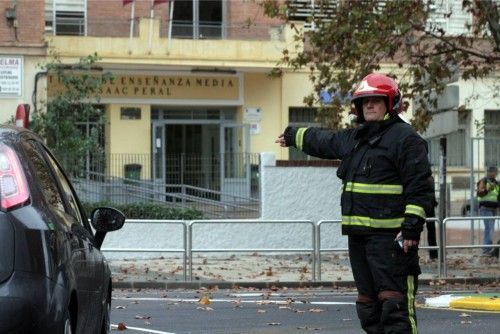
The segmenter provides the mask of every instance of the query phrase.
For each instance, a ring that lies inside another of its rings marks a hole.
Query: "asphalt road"
[[[127,327],[125,333],[155,333],[159,334],[172,333],[180,334],[195,333],[279,334],[304,333],[361,333],[354,305],[356,294],[351,291],[338,292],[326,289],[265,291],[244,289],[240,290],[195,291],[183,290],[162,291],[158,290],[128,291],[114,291],[111,319],[114,329],[121,323]],[[417,312],[419,333],[451,333],[455,334],[476,332],[481,333],[496,333],[500,325],[500,313],[431,309],[418,305]],[[418,294],[417,301],[420,305],[432,292]]]

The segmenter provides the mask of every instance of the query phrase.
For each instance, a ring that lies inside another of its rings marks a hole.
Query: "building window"
[[[86,35],[86,0],[46,0],[45,5],[45,32],[55,35],[71,35],[82,36]]]
[[[435,0],[429,7],[430,11],[428,21],[427,20],[428,29],[442,29],[449,35],[457,35],[469,32],[466,26],[472,24],[472,14],[463,9],[462,1],[452,0]]]
[[[105,140],[105,126],[102,120],[105,109],[105,105],[95,105],[94,107],[101,112],[87,119],[83,119],[75,124],[77,127],[84,136],[89,137],[94,136],[97,140],[100,150],[96,151],[87,151],[86,156],[81,158],[84,160],[82,164],[83,168],[78,173],[77,177],[98,180],[102,180],[105,172],[105,158],[104,154]]]
[[[486,166],[500,166],[500,110],[485,110],[484,127],[485,149],[485,162]]]
[[[289,107],[289,122],[290,126],[295,127],[319,127],[321,124],[315,121],[317,108],[297,107]],[[293,147],[289,147],[289,160],[317,160],[319,159],[308,155],[301,151],[300,151]]]
[[[466,133],[465,129],[460,129],[446,135],[447,143],[446,147],[447,155],[447,166],[462,167],[467,166],[468,162],[466,149],[468,146],[468,142],[466,138]],[[439,157],[440,153],[439,146],[440,137],[434,137],[428,139],[429,157],[431,164],[435,166],[439,166]]]
[[[206,39],[221,39],[223,36],[223,9],[224,5],[222,0],[193,0],[191,1],[177,1],[173,2],[174,6],[172,29],[172,37],[179,38]]]
[[[329,21],[338,4],[338,1],[329,1],[307,0],[293,0],[288,3],[289,8],[288,15],[289,20],[294,21],[301,21],[308,22],[311,17],[320,18]]]
[[[140,120],[141,118],[141,108],[137,107],[122,107],[120,113],[120,119],[123,120]]]

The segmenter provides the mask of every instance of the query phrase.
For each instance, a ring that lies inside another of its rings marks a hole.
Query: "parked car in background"
[[[91,223],[95,230],[94,234],[71,183],[58,163],[39,137],[28,130],[0,125],[0,333],[52,333],[57,334],[82,333],[109,333],[112,283],[110,270],[100,248],[107,232],[121,229],[126,217],[116,209],[104,207],[95,209],[91,215]]]

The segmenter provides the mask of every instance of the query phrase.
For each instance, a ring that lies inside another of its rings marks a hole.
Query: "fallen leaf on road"
[[[197,307],[197,309],[207,311],[213,311],[213,308],[209,307]]]
[[[135,319],[151,319],[151,316],[141,315],[137,315],[136,314]]]
[[[270,304],[273,302],[269,300],[263,300],[261,301],[257,301],[256,304],[259,305],[265,305]]]
[[[117,325],[117,329],[120,331],[127,330],[127,328],[124,323],[120,323]]]
[[[462,313],[458,316],[461,317],[471,317],[471,315],[466,313]]]
[[[272,323],[268,323],[268,325],[273,326],[278,326],[282,324],[278,322],[270,322]]]
[[[121,306],[119,305],[114,308],[116,309],[126,309],[126,307],[125,306]]]
[[[203,295],[200,299],[198,303],[202,305],[209,305],[211,303],[209,299],[208,295]]]
[[[317,313],[324,312],[324,310],[319,308],[313,308],[308,310],[310,311],[308,312]]]

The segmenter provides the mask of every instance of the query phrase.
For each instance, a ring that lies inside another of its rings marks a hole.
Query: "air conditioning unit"
[[[317,31],[317,27],[315,23],[313,22],[305,22],[303,28],[305,33],[306,32]]]

